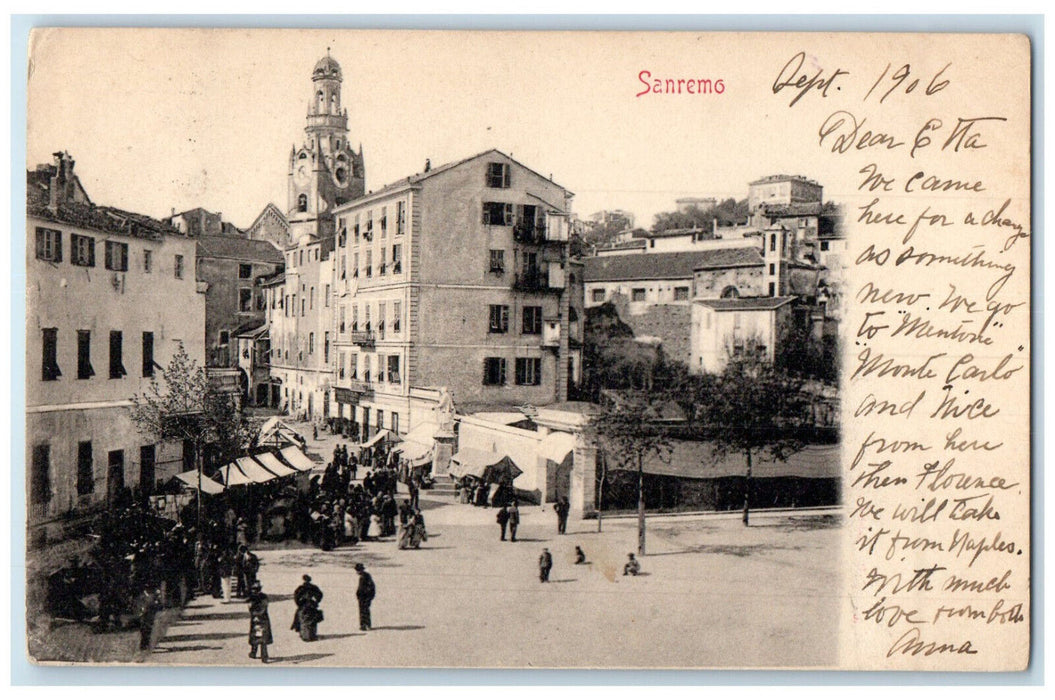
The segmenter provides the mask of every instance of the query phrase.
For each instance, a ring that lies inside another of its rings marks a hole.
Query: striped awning
[[[222,493],[224,489],[223,485],[206,476],[201,475],[201,491],[206,494],[215,495]],[[177,474],[176,473],[175,478],[190,487],[196,490],[198,489],[198,474],[197,470],[192,470]]]
[[[273,473],[278,477],[283,477],[298,473],[297,470],[283,464],[273,453],[265,452],[253,456],[264,468]]]
[[[312,471],[315,467],[315,463],[297,447],[293,446],[289,446],[280,450],[279,455],[284,461],[299,471]]]

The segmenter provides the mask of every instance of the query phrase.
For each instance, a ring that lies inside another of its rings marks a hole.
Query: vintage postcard
[[[1030,664],[1030,456],[1031,56],[1028,37],[1006,34],[403,31],[38,28],[30,34],[26,180],[26,650],[32,663],[176,666],[779,669],[1016,671]]]

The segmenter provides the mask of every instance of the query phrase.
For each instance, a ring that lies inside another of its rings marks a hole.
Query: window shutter
[[[510,184],[511,166],[508,164],[503,164],[503,177],[502,179],[504,188],[509,188]]]
[[[502,357],[499,361],[500,373],[500,384],[505,386],[506,382],[506,359]]]
[[[62,251],[62,232],[56,232],[55,237],[55,255],[54,262],[62,262],[63,258]]]
[[[513,206],[511,203],[506,203],[504,206],[504,217],[505,225],[515,225],[515,220]]]
[[[46,250],[45,247],[45,240],[46,236],[44,230],[37,228],[36,231],[36,255],[37,259],[45,259]]]
[[[484,202],[482,206],[482,224],[486,225],[489,224],[489,212],[488,203]]]

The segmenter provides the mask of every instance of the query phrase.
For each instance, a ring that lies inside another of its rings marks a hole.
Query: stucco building
[[[581,269],[568,261],[568,213],[572,195],[567,190],[495,149],[452,163],[427,169],[339,207],[334,283],[336,314],[336,414],[365,439],[382,428],[406,433],[415,389],[444,386],[460,409],[474,404],[545,405],[566,399],[569,381],[577,381],[581,340],[580,312],[569,290],[582,283]]]
[[[205,324],[204,286],[195,279],[195,241],[166,223],[141,214],[93,204],[74,172],[74,161],[66,153],[56,153],[54,162],[27,173],[27,218],[26,413],[28,524],[32,541],[61,533],[65,515],[105,504],[125,488],[150,494],[158,482],[183,469],[183,450],[180,444],[154,443],[138,433],[128,414],[133,394],[142,394],[182,344],[191,358],[204,365],[203,329]]]

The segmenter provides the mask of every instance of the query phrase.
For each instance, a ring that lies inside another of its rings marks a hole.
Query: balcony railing
[[[535,268],[537,269],[522,271],[516,275],[513,284],[513,289],[517,291],[534,292],[560,292],[560,288],[550,286],[549,276],[546,270]]]
[[[546,229],[544,224],[530,221],[518,221],[513,228],[514,240],[519,243],[532,244],[538,244],[545,241],[545,233]]]
[[[368,382],[353,379],[347,382],[347,388],[352,391],[360,393],[368,393],[373,391],[372,385]]]
[[[376,334],[372,331],[352,331],[351,336],[351,343],[362,346],[372,346],[376,341]]]

